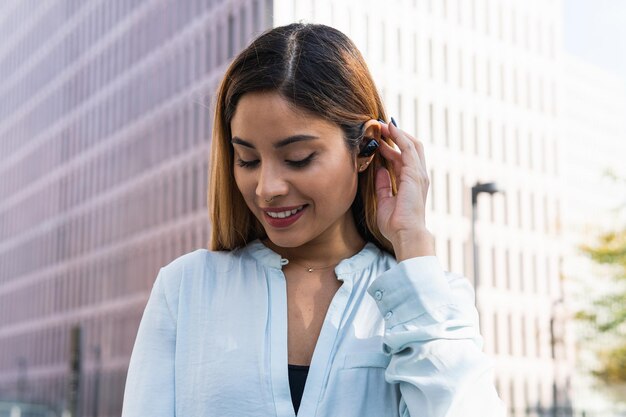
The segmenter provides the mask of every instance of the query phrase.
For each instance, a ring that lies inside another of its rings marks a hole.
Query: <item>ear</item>
[[[359,145],[359,154],[370,141],[374,139],[380,144],[382,139],[381,132],[382,132],[379,121],[375,119],[371,119],[364,123],[363,132],[363,137],[362,141]],[[375,156],[375,152],[369,156],[357,156],[356,162],[357,164],[357,170],[359,173],[365,171],[369,166],[371,162]]]

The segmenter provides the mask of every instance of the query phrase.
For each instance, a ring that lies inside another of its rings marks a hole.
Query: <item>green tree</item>
[[[591,337],[609,336],[616,342],[596,351],[601,367],[591,372],[601,381],[610,386],[626,384],[626,226],[616,231],[604,232],[599,235],[597,241],[592,245],[580,244],[579,249],[595,263],[606,265],[613,271],[610,278],[612,281],[611,292],[593,300],[590,310],[581,310],[576,313],[575,318],[591,324],[592,332]],[[610,171],[605,174],[615,181],[626,184],[626,180],[619,178]],[[624,206],[616,208],[618,212],[622,210]]]

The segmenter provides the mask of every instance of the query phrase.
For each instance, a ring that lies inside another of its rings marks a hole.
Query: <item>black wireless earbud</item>
[[[368,157],[375,153],[376,149],[380,146],[379,142],[375,139],[373,138],[369,138],[369,141],[362,147],[360,152],[358,156],[361,157]],[[378,119],[379,122],[385,123],[382,119]]]
[[[359,154],[360,157],[368,157],[372,155],[380,145],[379,144],[377,140],[373,138],[371,138],[363,148]]]

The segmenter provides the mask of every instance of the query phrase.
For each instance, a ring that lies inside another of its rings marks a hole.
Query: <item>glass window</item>
[[[450,184],[450,174],[451,173],[447,172],[445,178],[445,185],[446,205],[446,212],[447,214],[451,214],[450,189],[451,185]]]
[[[412,53],[413,59],[413,73],[416,74],[418,73],[418,36],[416,32],[414,32],[413,35],[413,49]],[[370,31],[368,29],[368,40]]]
[[[428,131],[430,139],[430,142],[433,143],[435,142],[435,122],[434,117],[435,119],[434,112],[434,104],[430,102],[429,107],[429,131]]]
[[[486,59],[485,64],[485,82],[486,92],[487,96],[491,96],[492,91],[491,86],[492,77],[491,76],[491,61],[490,59]]]
[[[500,353],[499,338],[499,319],[498,312],[493,313],[493,337],[494,351],[497,356]],[[499,392],[498,384],[499,386],[499,382],[500,381],[496,380],[496,386]]]
[[[432,80],[434,76],[434,72],[433,51],[433,40],[429,38],[428,43],[428,52],[429,72],[429,78]],[[384,61],[384,56],[383,59]]]
[[[475,0],[471,0],[471,19],[472,29],[475,30],[476,28],[476,4]]]
[[[521,340],[522,352],[522,356],[527,356],[527,347],[526,345],[527,341],[526,320],[525,316],[523,315],[522,314],[521,321]]]
[[[458,138],[459,136],[459,149],[462,153],[463,152],[465,148],[464,141],[465,136],[464,133],[464,116],[463,112],[459,112],[458,125],[458,129],[459,133]]]
[[[198,168],[197,164],[195,161],[192,170],[191,199],[191,211],[197,211],[199,207],[199,196],[201,193],[199,189],[199,186],[202,182],[199,177],[202,173]]]
[[[508,354],[512,356],[514,354],[513,347],[513,319],[511,313],[507,313],[507,324],[508,346]]]
[[[505,268],[506,288],[507,290],[511,290],[512,288],[511,276],[510,265],[510,253],[509,248],[505,249]]]
[[[402,67],[402,59],[401,59],[403,54],[402,45],[402,31],[399,27],[396,32],[396,36],[397,52],[396,50],[397,56],[397,63],[398,67]]]
[[[492,246],[491,251],[491,271],[492,283],[492,287],[495,288],[497,287],[497,273],[498,275],[497,266],[497,262],[496,264],[497,259],[496,250],[495,246]]]
[[[493,124],[491,120],[488,120],[487,124],[488,144],[488,157],[491,161],[493,158]]]
[[[430,195],[431,210],[435,210],[436,205],[435,204],[435,183],[436,185],[434,171],[431,167],[430,172],[430,191],[429,195]]]
[[[449,113],[447,108],[445,108],[444,111],[444,134],[445,146],[449,148],[450,147],[449,126]]]
[[[227,58],[231,59],[234,55],[235,43],[235,20],[232,14],[229,14],[227,24],[227,37],[228,35],[227,43],[228,41],[227,48]]]
[[[452,271],[452,243],[451,239],[447,239],[447,269],[448,271]]]
[[[477,71],[478,73],[477,66],[477,58],[475,54],[472,54],[472,69],[471,67],[472,75],[472,88],[474,93],[478,93],[478,82],[477,80],[478,76]]]
[[[203,73],[203,69],[202,66],[205,62],[205,58],[204,54],[206,53],[206,48],[203,46],[201,37],[197,37],[194,41],[193,54],[192,52],[193,68],[193,79],[194,81],[201,77]]]
[[[414,97],[414,131],[416,136],[419,140],[423,140],[419,126],[419,106],[418,99]]]
[[[259,1],[261,0],[253,0],[252,7],[252,13],[253,29],[253,33],[256,35],[259,31],[259,17],[261,16],[259,12]]]
[[[526,281],[525,273],[524,258],[524,254],[521,250],[518,254],[519,279],[519,289],[522,293],[526,291],[525,279]]]
[[[188,168],[184,168],[182,175],[182,182],[181,186],[182,190],[182,199],[181,197],[182,205],[182,214],[184,215],[188,213],[191,205],[189,199],[189,177]]]
[[[535,194],[531,191],[529,196],[530,214],[530,228],[531,230],[535,230]]]
[[[479,131],[478,120],[478,116],[474,116],[473,121],[473,138],[474,144],[473,142],[474,150],[474,155],[479,155]]]
[[[531,260],[532,258],[532,266],[533,292],[536,294],[540,293],[539,292],[539,284],[538,286],[539,281],[537,263],[537,255],[533,254]]]
[[[515,136],[514,140],[515,144],[515,162],[517,166],[521,166],[521,157],[520,152],[521,154],[520,143],[520,134],[519,129],[517,126],[515,129]]]

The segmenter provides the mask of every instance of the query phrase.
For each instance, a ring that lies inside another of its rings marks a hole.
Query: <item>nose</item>
[[[267,200],[279,195],[286,195],[288,192],[288,183],[285,179],[280,169],[271,167],[269,163],[261,167],[256,189],[256,195],[262,203]]]

